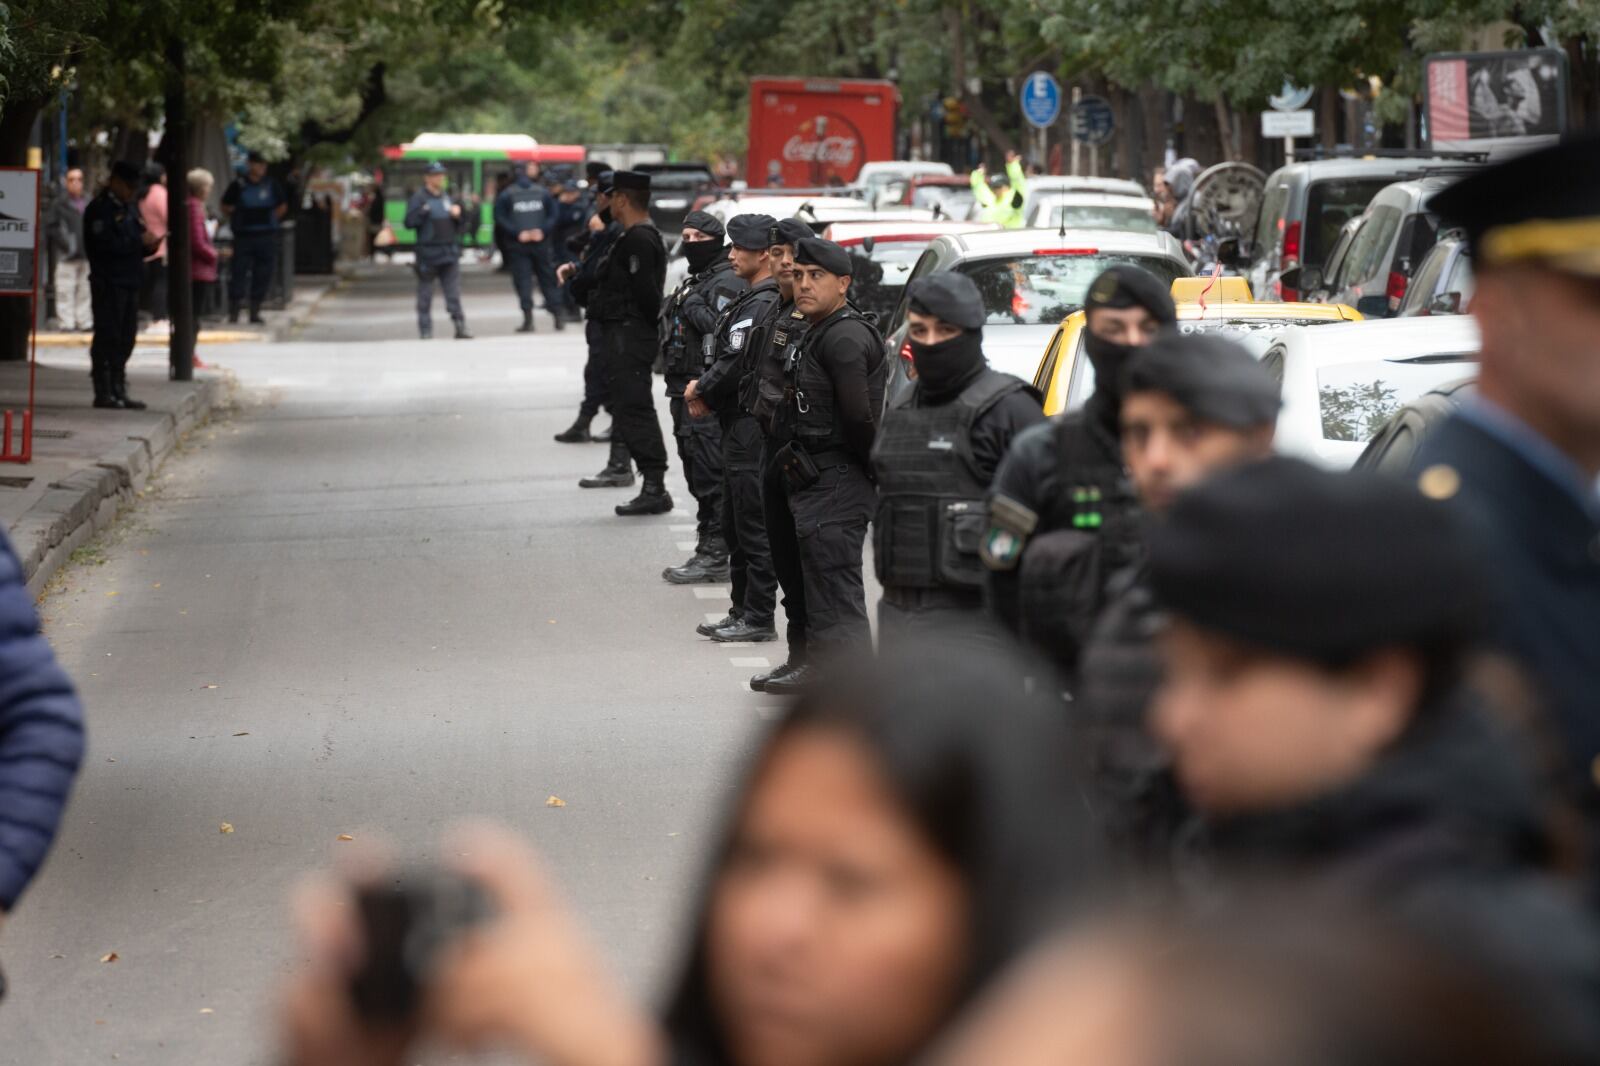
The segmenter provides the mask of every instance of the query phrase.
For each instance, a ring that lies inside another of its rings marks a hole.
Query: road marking
[[[697,526],[693,524],[677,524],[668,526],[669,531],[675,533],[686,533],[697,531]]]
[[[696,550],[698,546],[695,541],[677,541],[677,548],[682,551],[692,551]]]
[[[725,598],[730,595],[729,588],[725,586],[703,585],[692,586],[695,598],[699,599],[712,600]]]
[[[706,622],[711,623],[716,623],[721,621],[727,616],[726,613],[712,613],[708,612],[704,616]]]
[[[771,662],[767,657],[759,656],[735,656],[730,658],[730,662],[733,666],[742,668],[771,669]]]
[[[756,706],[755,711],[758,717],[766,721],[774,721],[781,717],[786,708],[782,702],[768,703]]]

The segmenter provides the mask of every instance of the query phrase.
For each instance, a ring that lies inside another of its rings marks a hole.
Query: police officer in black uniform
[[[774,640],[777,579],[773,569],[761,496],[761,457],[763,438],[760,426],[741,403],[742,384],[750,373],[756,326],[770,317],[782,300],[770,267],[769,242],[775,219],[768,215],[742,214],[729,220],[730,257],[735,273],[749,287],[720,315],[708,346],[708,364],[703,374],[685,391],[692,411],[702,406],[714,412],[722,427],[724,489],[723,527],[730,547],[733,603],[729,623],[710,632],[711,640],[722,642]]]
[[[874,528],[874,562],[883,593],[879,611],[880,645],[887,648],[932,630],[946,636],[990,630],[983,608],[984,568],[977,549],[988,524],[985,497],[997,467],[1016,433],[1044,420],[1039,394],[1019,378],[990,369],[981,348],[987,312],[977,285],[965,275],[949,271],[913,281],[907,290],[909,335],[915,382],[885,413],[872,451],[872,466],[878,486],[878,508]]]
[[[459,279],[460,238],[464,227],[465,207],[444,189],[446,168],[436,160],[426,167],[423,187],[413,197],[407,207],[404,224],[416,233],[415,261],[419,337],[429,339],[432,335],[431,307],[434,282],[437,278],[443,293],[446,307],[455,327],[454,339],[470,339],[461,303]]]
[[[989,572],[985,600],[1001,624],[1052,658],[1070,690],[1082,644],[1105,601],[1105,580],[1135,559],[1139,506],[1126,474],[1119,445],[1120,378],[1129,356],[1175,322],[1175,308],[1168,288],[1146,270],[1128,264],[1109,267],[1090,285],[1085,302],[1084,349],[1095,372],[1095,391],[1082,410],[1020,433],[996,474],[989,498],[989,526],[979,552]]]
[[[498,192],[494,206],[495,225],[501,236],[501,248],[507,259],[523,317],[517,332],[534,332],[533,304],[533,281],[536,274],[547,309],[554,318],[556,329],[564,329],[565,321],[561,311],[564,300],[557,283],[552,248],[558,219],[558,208],[553,198],[537,181],[539,164],[529,161],[521,168],[512,184]]]
[[[787,501],[793,516],[802,564],[809,660],[785,677],[766,681],[762,691],[773,694],[797,693],[812,683],[818,661],[871,644],[862,573],[865,533],[878,504],[869,471],[871,452],[883,403],[887,366],[881,333],[846,300],[852,267],[849,255],[836,243],[816,238],[800,239],[795,254],[795,305],[811,322],[802,343],[786,361],[785,402],[779,416],[787,422],[793,437],[773,458],[783,474]]]
[[[605,331],[608,387],[613,408],[614,429],[638,466],[644,482],[639,495],[614,509],[619,516],[651,515],[671,511],[673,504],[665,486],[667,455],[651,392],[651,371],[660,346],[657,327],[665,280],[666,252],[662,237],[649,218],[649,174],[620,170],[614,174],[611,211],[624,230],[607,253],[592,300]]]
[[[663,579],[675,584],[721,582],[729,579],[729,548],[723,533],[723,489],[722,434],[719,421],[710,411],[692,417],[683,391],[700,373],[720,315],[749,285],[733,271],[722,222],[701,210],[687,215],[680,239],[690,273],[664,303],[662,318],[663,365],[678,452],[691,493],[698,503],[696,552],[684,565],[664,570]]]
[[[95,408],[142,409],[147,405],[128,396],[126,388],[126,364],[137,341],[139,293],[144,271],[144,256],[160,242],[145,230],[135,200],[141,177],[138,165],[126,161],[114,162],[108,184],[85,209],[83,223],[85,251],[89,264],[94,333],[90,349]]]
[[[1257,359],[1237,344],[1221,336],[1168,331],[1130,358],[1122,379],[1121,450],[1149,524],[1158,523],[1179,495],[1222,469],[1270,456],[1280,400],[1280,385]],[[1079,747],[1091,777],[1098,823],[1132,861],[1159,867],[1165,864],[1185,811],[1169,771],[1169,760],[1146,729],[1146,713],[1161,677],[1157,636],[1164,621],[1149,587],[1142,538],[1137,561],[1109,579],[1108,600],[1083,649],[1072,718],[1081,735]]]
[[[558,269],[558,279],[565,284],[574,304],[585,308],[587,356],[584,368],[584,393],[576,420],[569,428],[554,436],[559,443],[586,443],[603,439],[591,433],[591,423],[602,407],[611,412],[605,373],[605,343],[604,332],[591,300],[599,275],[598,271],[612,245],[621,234],[622,228],[610,214],[612,170],[603,170],[596,176],[593,187],[595,212],[589,219],[585,230],[574,239],[572,249],[579,258]],[[606,437],[612,445],[606,468],[597,477],[580,480],[580,487],[627,487],[633,483],[632,465],[625,446],[613,435]]]

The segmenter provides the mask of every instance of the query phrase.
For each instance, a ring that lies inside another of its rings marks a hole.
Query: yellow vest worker
[[[991,189],[981,166],[971,172],[971,185],[977,202],[981,210],[981,220],[1009,228],[1022,228],[1024,222],[1023,209],[1026,193],[1026,181],[1019,154],[1009,151],[1006,156],[1006,171],[1008,186],[1002,186],[998,191]]]

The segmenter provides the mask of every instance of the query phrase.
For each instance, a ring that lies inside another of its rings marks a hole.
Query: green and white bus
[[[385,162],[376,173],[385,193],[385,218],[396,239],[394,247],[412,247],[416,236],[403,223],[408,201],[421,186],[425,166],[437,160],[447,168],[447,186],[470,207],[480,205],[477,228],[468,235],[468,243],[484,247],[493,247],[493,201],[501,174],[530,160],[546,164],[581,164],[587,156],[583,145],[543,145],[526,134],[462,134],[427,132],[404,144],[383,148]]]

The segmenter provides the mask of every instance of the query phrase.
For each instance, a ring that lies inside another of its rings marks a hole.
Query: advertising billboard
[[[1567,69],[1564,53],[1554,49],[1529,49],[1499,52],[1434,54],[1426,57],[1424,82],[1428,146],[1435,150],[1486,151],[1495,154],[1530,150],[1557,141],[1566,127]]]
[[[0,168],[0,295],[30,295],[34,293],[36,281],[36,258],[38,247],[38,215],[39,171],[25,168]]]

